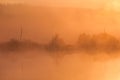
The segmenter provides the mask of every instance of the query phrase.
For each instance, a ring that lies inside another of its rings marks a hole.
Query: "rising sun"
[[[104,7],[108,10],[111,10],[120,11],[120,1],[116,0],[113,0],[109,1],[107,4],[106,2],[106,7]]]

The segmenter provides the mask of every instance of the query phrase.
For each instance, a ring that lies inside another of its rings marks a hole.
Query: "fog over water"
[[[120,80],[120,57],[119,53],[120,47],[120,40],[119,35],[120,31],[120,16],[119,12],[115,11],[111,12],[103,9],[92,9],[64,7],[50,7],[18,5],[2,5],[1,3],[0,8],[0,64],[0,80]],[[119,9],[119,5],[114,8]],[[85,50],[87,52],[81,52]],[[60,34],[60,39],[59,37]]]
[[[52,54],[53,54],[52,52],[42,51],[30,51],[26,52],[19,52],[6,54],[1,53],[0,56],[0,80],[119,80],[120,70],[120,66],[119,64],[120,58],[119,58],[117,53],[115,54],[110,54],[102,53],[96,54],[77,52],[68,52],[71,54],[68,54],[60,56],[55,55],[56,52],[55,51],[53,56]],[[65,52],[60,52],[63,53]]]

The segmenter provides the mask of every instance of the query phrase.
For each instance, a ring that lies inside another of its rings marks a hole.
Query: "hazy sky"
[[[40,2],[38,3],[43,2],[55,3],[59,3],[57,2],[62,3],[69,3],[73,4],[76,3],[77,4],[83,2],[81,3],[86,3],[91,2],[89,3],[93,2],[91,3],[95,2],[96,3],[101,3],[109,0],[0,0],[0,1],[5,2],[23,2],[32,3],[36,3]]]
[[[65,37],[70,35],[70,39],[69,37],[68,40],[71,40],[71,35],[74,40],[73,36],[77,38],[81,31],[84,32],[92,33],[101,32],[104,30],[104,26],[106,26],[108,32],[112,34],[118,35],[120,29],[119,26],[120,20],[120,16],[115,14],[110,13],[108,16],[105,16],[101,14],[98,15],[97,12],[94,16],[87,14],[83,15],[84,17],[84,18],[80,18],[81,16],[79,18],[79,10],[78,12],[73,10],[72,12],[66,11],[66,10],[62,12],[58,10],[51,10],[53,9],[45,11],[45,9],[42,15],[46,18],[40,19],[29,19],[29,17],[27,17],[26,21],[23,17],[22,20],[18,19],[14,19],[14,16],[12,21],[12,19],[8,17],[9,19],[4,18],[4,20],[2,19],[0,19],[0,25],[2,25],[2,27],[0,27],[0,35],[2,36],[0,39],[4,39],[8,40],[9,36],[11,38],[10,34],[11,35],[16,37],[19,34],[14,34],[17,33],[19,29],[18,28],[16,25],[17,24],[18,26],[18,23],[26,24],[23,26],[28,26],[30,27],[25,27],[26,31],[27,30],[25,34],[26,34],[25,39],[27,35],[29,37],[27,38],[28,40],[30,36],[30,38],[35,39],[39,41],[40,40],[44,40],[42,41],[48,40],[48,36],[51,38],[49,35],[53,35],[53,32],[57,32],[63,35],[62,37]],[[63,6],[70,6],[85,7],[94,8],[103,7],[106,9],[111,9],[111,8],[115,10],[120,11],[120,0],[0,0],[0,2],[5,3],[21,3],[19,2],[30,4],[41,4],[46,5]],[[44,38],[36,39],[39,38],[40,35],[40,33],[41,35],[46,34],[42,37]],[[55,31],[53,27],[51,30],[51,26],[55,26]],[[81,27],[81,21],[82,21],[83,25]],[[45,25],[44,30],[40,30],[44,27]],[[49,30],[47,31],[43,31],[47,29]],[[52,20],[49,19],[52,17]],[[41,28],[40,25],[43,25]],[[8,26],[7,28],[6,30],[6,26]],[[19,11],[14,11],[17,12]],[[13,26],[12,28],[10,27]],[[5,34],[4,36],[2,35]],[[47,19],[46,17],[47,15]],[[84,19],[82,20],[80,19]],[[41,20],[41,24],[40,22]],[[15,21],[16,23],[15,25]],[[44,14],[46,15],[43,15]],[[67,17],[64,17],[65,16]],[[35,26],[37,27],[34,27]],[[83,26],[85,27],[82,27]]]
[[[24,3],[26,3],[30,4],[28,3],[33,4],[41,4],[54,5],[59,5],[62,6],[60,5],[64,6],[62,5],[67,6],[65,5],[70,6],[78,6],[91,7],[96,7],[97,5],[97,7],[105,4],[111,0],[0,0],[2,2],[16,3],[20,2]]]
[[[118,7],[120,10],[120,0],[0,0],[0,2],[5,3],[24,3],[38,5],[42,5],[40,4],[45,5],[60,6],[67,6],[82,7],[93,8],[106,7],[107,5],[107,8],[112,8],[110,7],[117,9],[118,11]]]

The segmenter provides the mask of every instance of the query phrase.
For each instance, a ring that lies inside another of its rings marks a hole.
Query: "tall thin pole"
[[[22,40],[23,30],[21,26],[20,35],[20,40]]]
[[[104,26],[104,35],[106,32],[106,30]]]

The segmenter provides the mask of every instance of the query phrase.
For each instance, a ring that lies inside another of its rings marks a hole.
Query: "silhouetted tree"
[[[48,48],[52,50],[61,50],[65,48],[65,44],[64,40],[59,37],[59,35],[55,35],[51,40],[49,44],[49,47]]]
[[[93,42],[91,36],[84,33],[80,35],[77,43],[79,49],[87,49],[85,50],[90,49],[93,47]]]
[[[95,37],[95,41],[97,49],[102,50],[114,50],[118,49],[119,44],[119,40],[118,40],[114,37],[106,33],[101,33],[103,34],[100,34],[96,36]]]
[[[91,36],[84,33],[85,34],[81,34],[79,37],[77,44],[79,49],[90,50],[99,50],[110,51],[114,51],[119,49],[119,43],[120,45],[119,41],[120,40],[118,40],[113,36],[106,33],[98,34],[100,35],[95,35],[91,37]]]

